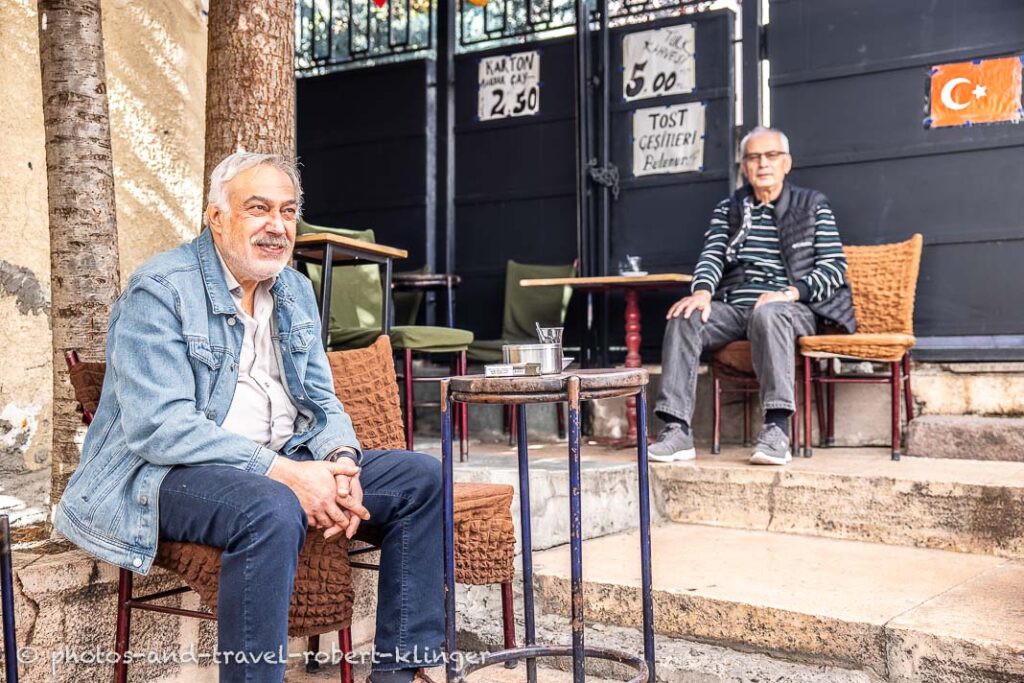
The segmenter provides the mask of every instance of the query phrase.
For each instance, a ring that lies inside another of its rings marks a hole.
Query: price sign
[[[682,104],[636,110],[633,115],[633,176],[681,173],[703,170],[705,122],[705,107],[701,102]]]
[[[484,121],[519,116],[529,116],[538,114],[540,110],[540,54],[536,51],[480,59],[478,71],[478,119]]]
[[[670,27],[627,34],[623,39],[623,98],[627,101],[646,98],[691,93],[695,88],[695,31],[692,23]]]

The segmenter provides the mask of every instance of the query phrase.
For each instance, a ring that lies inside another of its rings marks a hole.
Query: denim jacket
[[[164,476],[175,465],[229,465],[264,476],[278,454],[246,438],[220,428],[234,397],[244,330],[222,272],[210,231],[205,229],[194,241],[154,257],[134,273],[111,311],[106,350],[107,367],[100,403],[84,441],[81,460],[54,512],[54,526],[69,540],[108,563],[147,574],[157,553],[159,493]],[[321,340],[318,310],[310,281],[292,268],[284,268],[271,289],[274,300],[274,341],[284,372],[285,383],[298,410],[294,434],[281,450],[289,455],[302,445],[320,460],[342,445],[360,449],[351,421],[334,392],[331,372]]]

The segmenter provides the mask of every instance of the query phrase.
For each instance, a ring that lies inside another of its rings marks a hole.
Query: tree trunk
[[[211,170],[228,154],[241,150],[263,153],[276,153],[295,159],[295,88],[294,63],[295,0],[264,0],[255,4],[249,0],[212,0],[210,4],[208,34],[204,205]]]
[[[120,287],[111,144],[99,0],[37,0],[47,172],[51,272],[53,372],[53,435],[51,503],[55,506],[80,458],[75,436],[82,424],[68,379],[64,353],[74,348],[85,359],[103,359],[109,313]]]

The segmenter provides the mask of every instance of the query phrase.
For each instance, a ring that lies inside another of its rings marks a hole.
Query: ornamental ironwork
[[[434,10],[432,0],[386,0],[379,5],[373,0],[299,0],[296,5],[296,71],[299,76],[319,75],[351,65],[369,65],[409,58],[432,56],[434,31]]]

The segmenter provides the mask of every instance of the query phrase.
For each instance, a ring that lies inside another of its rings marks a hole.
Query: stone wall
[[[204,130],[206,46],[206,0],[103,0],[102,9],[113,150],[122,281],[148,257],[197,235],[201,209]],[[49,251],[45,156],[35,0],[6,0],[0,4],[5,49],[0,55],[5,103],[0,112],[0,215],[6,216],[5,246],[0,257],[0,434],[0,508],[11,510],[16,524],[39,520],[45,515],[50,451],[51,343],[49,320]]]

